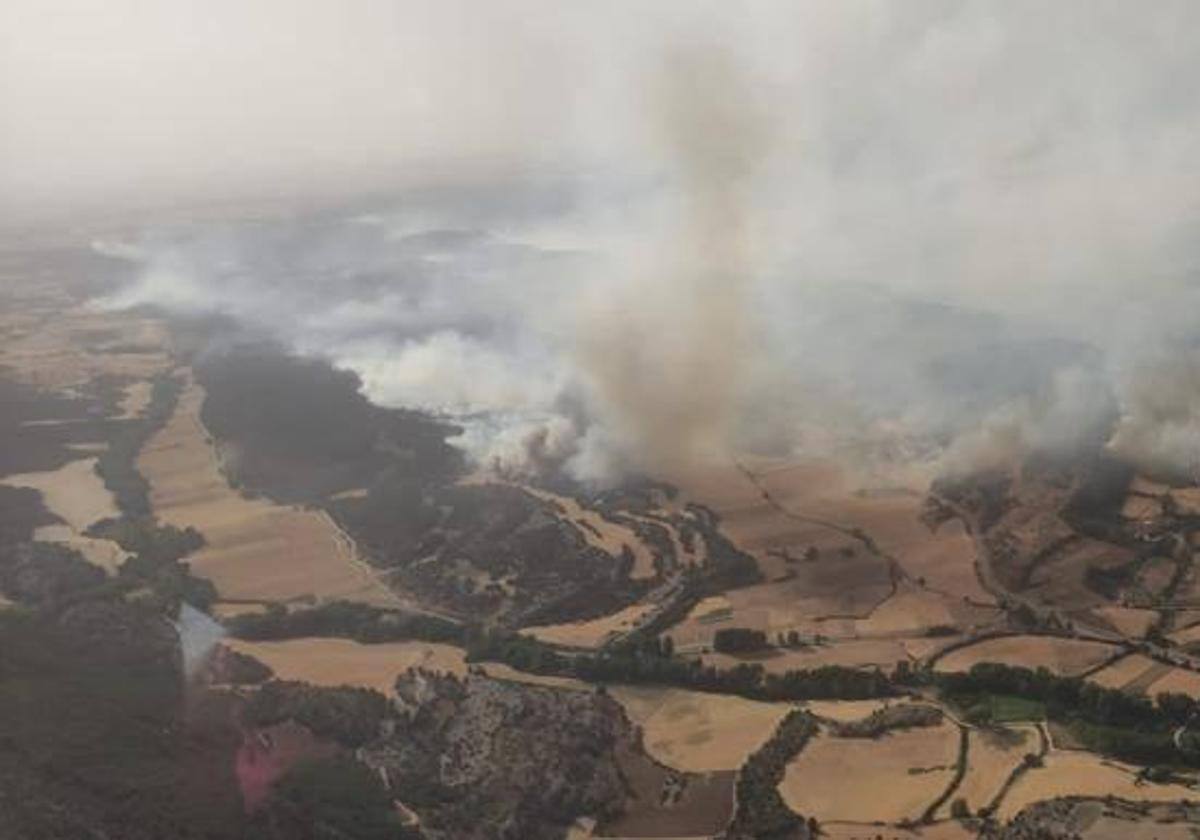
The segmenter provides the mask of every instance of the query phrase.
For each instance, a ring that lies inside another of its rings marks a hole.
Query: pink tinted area
[[[244,731],[242,741],[235,758],[235,770],[246,812],[254,812],[266,801],[275,782],[301,761],[330,756],[338,750],[335,745],[317,738],[304,726],[289,721],[277,725]]]

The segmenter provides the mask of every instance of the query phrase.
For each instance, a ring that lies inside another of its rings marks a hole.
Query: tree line
[[[1200,750],[1192,746],[1193,736],[1185,737],[1182,750],[1174,742],[1173,731],[1194,719],[1200,709],[1200,702],[1184,693],[1160,693],[1155,699],[1100,686],[1081,678],[1056,676],[1044,668],[1032,669],[995,663],[978,663],[967,672],[937,675],[936,679],[943,699],[969,711],[988,695],[1014,696],[1043,703],[1047,719],[1067,725],[1089,750],[1139,764],[1186,764],[1200,767]]]

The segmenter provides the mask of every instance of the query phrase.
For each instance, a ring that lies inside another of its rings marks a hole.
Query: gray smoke
[[[644,264],[634,264],[631,275],[609,285],[584,309],[578,357],[597,409],[611,431],[620,461],[646,470],[674,470],[694,460],[722,456],[729,451],[741,383],[754,332],[748,291],[756,278],[749,251],[754,175],[768,149],[768,115],[756,99],[758,92],[730,54],[715,47],[693,46],[666,54],[647,105],[678,203],[678,219]]]
[[[213,4],[214,28],[179,27],[164,3],[146,16],[117,0],[100,17],[59,20],[29,3],[2,76],[0,196],[13,208],[82,191],[108,198],[111,184],[248,184],[260,193],[342,190],[355,202],[222,219],[196,224],[151,224],[120,240],[140,275],[108,305],[153,301],[188,311],[217,309],[358,372],[376,400],[450,411],[469,420],[462,443],[483,463],[514,470],[562,469],[596,479],[641,466],[667,470],[729,448],[767,452],[844,451],[847,442],[939,460],[947,470],[1112,432],[1111,449],[1156,470],[1193,471],[1200,434],[1200,385],[1195,374],[1200,254],[1200,88],[1179,81],[1200,75],[1200,5],[1163,0],[1147,10],[1122,2],[941,2],[561,4],[522,0],[486,4],[398,3],[385,14],[365,4]],[[79,55],[52,66],[66,43]]]

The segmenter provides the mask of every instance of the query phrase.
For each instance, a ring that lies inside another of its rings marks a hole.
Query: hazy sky
[[[1008,331],[1091,344],[1127,415],[1165,415],[1187,446],[1200,445],[1200,398],[1157,404],[1131,384],[1146,367],[1185,366],[1155,381],[1191,382],[1200,291],[1200,5],[1192,0],[1083,0],[736,2],[368,2],[364,0],[5,0],[0,5],[0,211],[11,221],[66,207],[108,208],[121,203],[318,192],[348,196],[390,188],[406,215],[392,237],[428,227],[485,227],[506,246],[589,256],[566,272],[517,270],[510,250],[469,245],[465,262],[428,252],[404,265],[440,266],[439,319],[461,327],[355,363],[386,385],[394,367],[413,361],[442,392],[462,383],[538,380],[528,401],[545,410],[574,387],[590,394],[591,414],[656,450],[654,428],[695,416],[722,417],[758,406],[730,389],[752,383],[775,395],[772,412],[802,393],[793,385],[805,376],[940,418],[962,407],[924,399],[912,376],[930,357],[963,355],[977,330],[932,314],[953,306],[1003,319]],[[205,233],[150,255],[140,289],[238,309],[279,265],[312,263],[311,233],[281,237],[304,252],[282,260],[280,238]],[[459,197],[415,219],[412,186],[451,182]],[[358,257],[362,229],[342,227],[323,252]],[[699,399],[671,373],[713,371],[714,393]],[[510,326],[503,346],[481,342],[479,326],[499,311]],[[1071,404],[1089,402],[1078,377],[1059,384]],[[648,401],[663,409],[659,417],[633,416]],[[409,299],[393,315],[412,319]]]
[[[348,0],[6,0],[0,7],[1,192],[15,203],[215,192],[222,189],[291,191],[353,177],[352,187],[379,177],[409,179],[549,167],[576,168],[613,154],[629,160],[627,144],[640,76],[667,32],[686,31],[713,17],[701,3],[411,2]]]
[[[907,172],[919,171],[925,191],[886,197],[893,202],[936,198],[961,180],[1019,177],[1055,154],[1058,143],[1093,133],[1075,166],[1120,167],[1134,154],[1166,156],[1183,166],[1193,138],[1196,87],[1187,83],[1200,67],[1200,8],[1190,2],[906,2],[579,2],[406,0],[5,0],[0,9],[0,187],[9,213],[37,203],[83,199],[107,203],[124,196],[186,197],[191,192],[296,190],[355,177],[353,187],[370,180],[589,167],[653,168],[653,138],[647,130],[646,89],[675,46],[692,41],[715,42],[741,60],[756,92],[776,111],[781,156],[805,155],[824,180],[851,169],[874,170],[886,183]]]

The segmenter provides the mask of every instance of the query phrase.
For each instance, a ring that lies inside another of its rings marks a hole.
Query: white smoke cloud
[[[1120,2],[621,4],[585,7],[514,0],[489,4],[347,4],[288,3],[295,20],[271,4],[214,4],[210,27],[164,37],[174,15],[160,10],[139,21],[120,11],[63,22],[31,9],[19,49],[9,52],[3,115],[18,128],[0,149],[0,194],[31,199],[87,192],[103,195],[140,168],[166,181],[362,191],[362,172],[388,172],[379,185],[409,184],[348,211],[147,232],[134,239],[145,268],[138,283],[110,300],[226,311],[358,370],[379,400],[491,415],[472,450],[490,458],[484,430],[512,463],[526,440],[542,440],[568,468],[593,476],[731,445],[782,452],[800,445],[813,425],[851,436],[898,427],[947,443],[955,464],[1005,438],[1018,447],[1056,445],[1117,405],[1116,450],[1153,462],[1190,462],[1198,440],[1195,377],[1175,371],[1194,345],[1200,257],[1200,89],[1180,81],[1200,75],[1200,6],[1166,0],[1147,9]],[[70,66],[50,41],[64,27],[89,46]],[[197,127],[194,138],[141,131],[150,119]],[[207,56],[210,81],[181,71],[196,54]],[[92,131],[47,131],[69,118]],[[100,98],[83,71],[97,72],[108,93]],[[132,50],[124,70],[111,57],[118,46]]]

